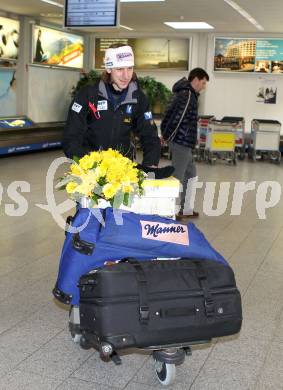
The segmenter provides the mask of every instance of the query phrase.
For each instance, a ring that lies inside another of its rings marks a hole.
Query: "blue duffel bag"
[[[223,264],[228,265],[224,258],[212,247],[201,232],[191,223],[185,225],[171,219],[152,215],[144,215],[127,212],[120,213],[116,210],[109,208],[102,210],[97,209],[91,210],[79,207],[72,223],[72,228],[84,226],[81,231],[73,233],[67,233],[62,251],[57,282],[53,292],[56,298],[65,303],[75,305],[79,304],[79,290],[77,286],[80,277],[84,274],[101,266],[110,261],[117,261],[130,257],[139,260],[178,258],[214,260]],[[102,222],[101,216],[103,216],[104,224]]]

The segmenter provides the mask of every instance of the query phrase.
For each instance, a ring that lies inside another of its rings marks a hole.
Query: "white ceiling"
[[[191,22],[204,21],[215,27],[215,32],[220,33],[257,33],[257,29],[222,0],[166,0],[165,2],[147,3],[121,3],[121,11],[120,24],[134,28],[135,32],[148,33],[170,33],[175,31],[162,23],[165,21],[187,21]],[[235,0],[237,4],[243,8],[264,27],[264,33],[283,33],[283,13],[282,0]],[[54,24],[63,25],[63,20],[62,13],[64,9],[44,3],[39,0],[0,0],[0,10],[17,14],[28,15],[40,20]],[[50,17],[44,17],[39,14],[56,14]],[[63,4],[65,0],[55,0]],[[180,30],[180,34],[186,32]]]

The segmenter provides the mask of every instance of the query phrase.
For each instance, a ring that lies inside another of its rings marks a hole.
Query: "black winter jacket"
[[[189,94],[189,91],[191,91],[190,101],[184,117],[172,142],[174,142],[187,147],[194,148],[197,142],[197,130],[198,108],[198,98],[199,94],[193,89],[188,79],[184,77],[175,83],[172,90],[174,94],[170,104],[167,109],[161,124],[161,130],[164,135],[174,131],[178,124],[187,103]]]
[[[71,158],[75,156],[81,157],[86,154],[95,150],[112,148],[118,150],[126,156],[131,157],[131,133],[135,133],[140,139],[143,151],[143,164],[146,166],[157,165],[160,158],[160,141],[157,133],[157,129],[152,119],[147,98],[138,86],[137,82],[130,82],[124,98],[116,107],[113,106],[114,102],[109,93],[109,90],[101,79],[96,85],[84,87],[78,93],[70,107],[67,121],[64,132],[63,141],[63,149],[67,157]]]

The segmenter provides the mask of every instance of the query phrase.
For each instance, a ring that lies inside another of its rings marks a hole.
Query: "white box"
[[[135,196],[131,207],[127,207],[123,205],[119,208],[136,213],[140,214],[155,215],[174,217],[176,213],[176,198],[174,197],[161,198],[157,197],[139,197]]]
[[[162,179],[146,179],[143,184],[144,192],[144,193],[143,197],[158,198],[168,198],[166,197],[176,198],[179,196],[180,188],[180,184],[179,180],[173,177],[168,177],[170,178]]]

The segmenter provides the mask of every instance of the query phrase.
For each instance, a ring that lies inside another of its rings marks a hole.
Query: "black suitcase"
[[[133,347],[143,348],[148,347],[154,348],[183,345],[187,345],[200,341],[207,341],[215,337],[231,335],[240,331],[242,321],[241,298],[235,282],[234,273],[230,267],[214,261],[204,260],[183,259],[163,261],[122,262],[109,266],[103,267],[81,277],[79,284],[80,290],[80,326],[82,333],[88,344],[98,349],[104,343],[110,344],[114,351],[124,348]]]

